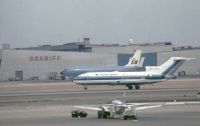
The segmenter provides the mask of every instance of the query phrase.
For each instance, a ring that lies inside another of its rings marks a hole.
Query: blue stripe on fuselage
[[[127,77],[129,76],[123,77],[77,77],[73,79],[75,80],[114,80],[129,79],[145,79],[143,78],[148,79],[163,79],[164,77],[165,76],[154,75],[153,76],[141,77],[131,77],[133,76]]]

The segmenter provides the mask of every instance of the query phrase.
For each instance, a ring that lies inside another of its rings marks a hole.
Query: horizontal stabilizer
[[[193,60],[197,58],[192,58],[180,57],[175,57],[177,58],[173,60]]]

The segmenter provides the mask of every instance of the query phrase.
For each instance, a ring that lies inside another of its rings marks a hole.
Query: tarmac
[[[121,99],[123,95],[123,92],[126,92],[126,102],[151,102],[184,101],[200,101],[200,79],[196,79],[182,79],[172,80],[156,84],[154,86],[150,85],[145,85],[141,87],[141,90],[127,90],[127,88],[123,86],[88,86],[89,91],[84,91],[82,86],[69,82],[0,82],[0,126],[33,126],[37,125],[44,126],[56,126],[54,125],[62,126],[66,125],[73,126],[98,126],[107,125],[120,126],[122,125],[127,126],[131,125],[144,126],[167,126],[171,125],[182,126],[200,126],[200,104],[188,105],[182,105],[166,106],[158,108],[146,110],[138,111],[137,114],[139,118],[137,121],[127,121],[119,119],[98,119],[95,111],[87,111],[89,115],[87,118],[72,119],[70,114],[74,105],[97,105],[103,103],[109,103],[115,99]]]
[[[71,109],[73,109],[72,107],[61,105],[51,105],[47,106],[43,105],[38,105],[40,106],[20,106],[8,107],[0,108],[0,116],[1,114],[0,121],[0,125],[3,126],[34,126],[38,125],[43,126],[79,126],[103,126],[101,125],[110,126],[123,126],[121,125],[128,126],[134,126],[132,125],[141,126],[167,126],[171,125],[176,126],[199,126],[200,124],[200,106],[198,105],[183,105],[172,106],[166,107],[141,111],[137,113],[138,117],[138,120],[136,121],[117,119],[97,119],[97,116],[95,112],[91,111],[87,111],[90,115],[86,118],[76,118],[78,119],[71,118],[70,113]]]

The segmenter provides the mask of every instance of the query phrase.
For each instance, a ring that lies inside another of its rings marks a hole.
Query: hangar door
[[[23,71],[15,71],[15,76],[16,80],[23,80]]]

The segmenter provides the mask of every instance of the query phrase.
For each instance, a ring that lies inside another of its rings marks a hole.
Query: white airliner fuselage
[[[181,65],[185,60],[190,60],[190,58],[178,57],[171,57],[170,59],[163,64],[159,66],[147,66],[145,69],[145,71],[136,71],[122,72],[118,71],[108,72],[90,72],[82,74],[75,78],[74,78],[73,82],[86,86],[87,85],[124,85],[128,86],[129,89],[132,89],[132,85],[135,85],[136,89],[139,89],[141,84],[149,84],[158,82],[166,80],[165,77],[168,74],[173,74]]]

